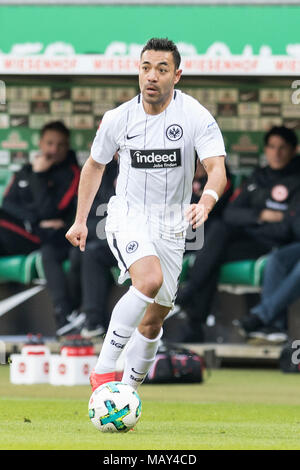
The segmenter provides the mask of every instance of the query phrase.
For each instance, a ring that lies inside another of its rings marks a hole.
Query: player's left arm
[[[225,189],[227,181],[225,163],[225,156],[217,156],[206,158],[201,161],[207,173],[207,182],[205,186],[201,197],[198,203],[190,205],[186,213],[187,219],[194,229],[203,224],[207,219],[209,214],[218,200],[222,195]]]

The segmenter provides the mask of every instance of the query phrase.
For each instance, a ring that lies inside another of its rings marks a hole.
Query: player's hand
[[[47,171],[52,167],[55,162],[55,160],[54,156],[50,155],[42,154],[37,154],[32,163],[32,166],[33,172],[38,173]]]
[[[80,252],[85,250],[86,242],[88,231],[87,227],[85,223],[77,223],[75,222],[70,228],[66,234],[65,236],[70,243],[74,246],[80,248]]]
[[[187,210],[185,215],[187,220],[192,226],[193,229],[195,229],[202,225],[207,219],[208,217],[208,211],[204,204],[198,204],[191,204]]]
[[[64,227],[65,226],[65,222],[61,219],[52,219],[48,220],[42,220],[39,224],[40,227],[43,228],[51,228],[57,230],[58,230]]]
[[[259,219],[260,222],[266,222],[273,223],[280,222],[282,221],[284,217],[284,213],[281,211],[277,211],[268,209],[264,209],[260,214]]]

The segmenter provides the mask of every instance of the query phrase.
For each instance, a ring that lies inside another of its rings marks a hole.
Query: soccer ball
[[[100,386],[93,392],[89,401],[89,416],[92,422],[97,429],[103,432],[126,432],[133,428],[141,416],[141,401],[137,392],[130,386],[121,382],[109,382]]]

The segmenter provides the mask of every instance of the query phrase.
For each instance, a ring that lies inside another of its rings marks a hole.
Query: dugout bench
[[[248,311],[248,293],[252,299],[254,294],[258,295],[260,289],[266,257],[261,259],[241,261],[222,265],[220,270],[216,310],[216,326],[207,329],[205,337],[209,342],[230,343],[243,343],[244,340],[233,326],[235,320],[240,318]],[[54,335],[55,329],[53,318],[52,304],[47,289],[44,289],[33,298],[29,300],[25,298],[23,303],[17,308],[2,317],[0,308],[0,330],[2,334],[18,334],[30,331],[37,331],[48,336]],[[40,252],[36,251],[28,255],[10,256],[0,258],[0,305],[2,300],[8,298],[18,292],[30,291],[36,285],[45,286],[45,279]],[[181,341],[181,336],[184,332],[185,322],[175,316],[166,322],[165,336]],[[183,282],[187,279],[189,270],[194,260],[192,254],[184,257],[180,281]],[[111,308],[127,288],[130,281],[126,281],[124,286],[116,286],[112,288]],[[110,270],[116,285],[119,274],[119,269],[115,267]],[[65,261],[64,266],[65,271],[69,270],[69,262]],[[178,329],[178,336],[174,329]]]
[[[266,257],[256,260],[250,260],[233,262],[224,264],[220,269],[219,284],[220,295],[224,295],[226,301],[224,305],[228,304],[226,297],[230,296],[229,308],[232,318],[232,311],[244,311],[240,304],[243,296],[235,294],[255,293],[259,292],[262,280]],[[19,289],[24,289],[24,286],[29,287],[36,284],[45,285],[45,277],[40,252],[36,251],[26,255],[8,256],[0,258],[0,282],[2,287],[8,284],[19,285]],[[8,168],[0,168],[0,205],[5,190],[13,174],[12,170]],[[180,282],[184,282],[187,279],[189,270],[194,262],[194,254],[184,256]],[[239,187],[245,175],[241,173],[237,173],[234,177],[234,188]],[[118,268],[112,268],[111,272],[116,284],[119,273]],[[44,316],[52,311],[50,306],[44,308]],[[2,289],[1,298],[8,296],[6,289]],[[63,265],[66,272],[69,268],[69,262],[67,260]],[[40,303],[45,303],[45,299],[40,299]],[[232,298],[236,299],[232,305]],[[225,316],[228,321],[228,312]]]
[[[39,251],[26,255],[9,256],[0,258],[0,282],[17,282],[23,284],[28,285],[35,281],[44,280],[45,278]],[[253,260],[223,264],[220,273],[220,285],[229,286],[242,286],[255,287],[260,286],[262,274],[265,262],[265,258],[257,261]],[[9,168],[0,168],[0,206],[6,188],[13,174],[13,170]],[[184,259],[180,281],[182,282],[186,279],[188,271],[194,260],[193,255],[187,255]],[[246,174],[243,173],[235,173],[233,180],[234,187],[237,188],[241,183]],[[112,275],[116,281],[119,274],[117,268],[112,268]],[[66,261],[63,266],[67,270],[69,265]]]

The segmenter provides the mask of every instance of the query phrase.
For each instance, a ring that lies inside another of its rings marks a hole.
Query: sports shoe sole
[[[90,338],[102,336],[105,332],[105,330],[103,327],[99,327],[92,330],[90,330],[87,328],[83,328],[81,331],[81,336],[84,338]]]
[[[109,373],[103,374],[96,374],[94,370],[95,369],[93,369],[89,377],[91,386],[92,387],[92,391],[95,391],[97,388],[106,383],[112,382],[117,381],[115,382],[120,382],[122,378],[123,374],[123,371],[117,371]]]
[[[267,340],[275,344],[280,344],[285,342],[288,340],[288,336],[286,334],[282,333],[272,333],[267,335]]]
[[[72,330],[80,328],[84,322],[86,318],[86,317],[85,313],[81,313],[72,321],[68,323],[62,327],[57,330],[56,333],[57,336],[62,336],[72,331]]]
[[[254,332],[250,334],[249,334],[247,338],[248,342],[253,345],[258,345],[271,344],[275,345],[277,344],[281,344],[286,342],[288,338],[286,334],[282,333],[272,333],[268,334],[261,332]]]

